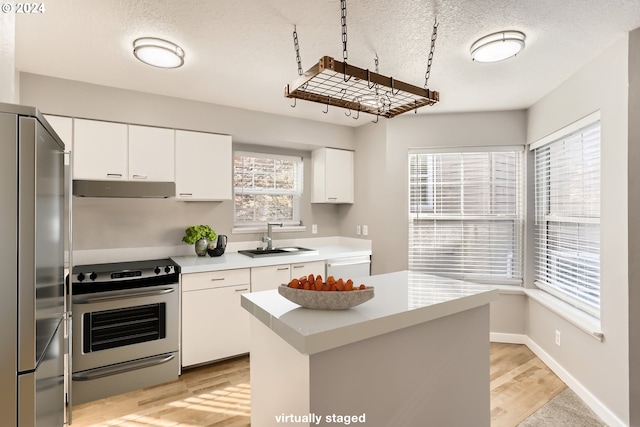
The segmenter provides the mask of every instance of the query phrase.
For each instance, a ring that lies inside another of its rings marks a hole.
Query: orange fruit
[[[295,278],[291,280],[288,286],[291,288],[296,288],[296,289],[300,287],[300,283],[298,279]]]

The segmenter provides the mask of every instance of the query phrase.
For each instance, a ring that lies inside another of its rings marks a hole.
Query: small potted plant
[[[216,232],[208,225],[195,225],[188,227],[185,231],[185,235],[182,240],[184,242],[190,244],[195,244],[195,251],[198,256],[206,256],[209,242],[214,242],[217,237]]]

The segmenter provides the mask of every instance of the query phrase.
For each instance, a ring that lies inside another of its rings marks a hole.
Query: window
[[[300,225],[300,200],[303,189],[303,163],[301,157],[274,155],[258,153],[236,152],[234,156],[234,226],[238,227],[247,226],[263,225],[269,221],[283,222],[288,225]]]
[[[409,269],[450,277],[501,284],[522,284],[523,190],[523,147],[492,147],[479,149],[461,149],[457,152],[434,150],[411,150],[409,154]]]
[[[600,120],[548,142],[536,143],[532,145],[535,161],[535,244],[536,286],[599,318],[600,295]]]

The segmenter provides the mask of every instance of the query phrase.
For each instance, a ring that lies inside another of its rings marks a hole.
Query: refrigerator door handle
[[[72,226],[73,222],[72,207],[73,182],[72,178],[73,164],[73,154],[70,150],[65,153],[65,177],[67,204],[67,238],[68,268],[69,272],[68,279],[68,284],[65,288],[66,313],[65,313],[67,329],[67,359],[66,382],[67,410],[66,417],[67,425],[71,425],[73,420],[73,397],[71,383],[73,368],[73,350],[72,346],[73,340],[73,320],[71,311],[73,294],[73,276],[71,273],[73,270],[73,231]]]

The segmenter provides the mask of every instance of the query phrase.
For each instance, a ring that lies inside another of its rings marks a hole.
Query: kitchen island
[[[251,315],[251,352],[252,426],[366,425],[375,426],[414,427],[419,425],[488,427],[490,423],[489,382],[489,303],[498,298],[497,290],[485,286],[408,271],[402,271],[355,280],[375,288],[375,298],[352,309],[335,311],[305,309],[285,299],[275,290],[242,295],[241,304]]]

